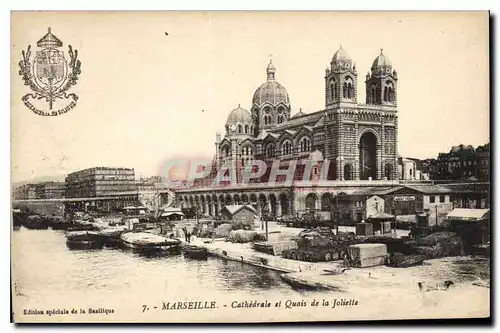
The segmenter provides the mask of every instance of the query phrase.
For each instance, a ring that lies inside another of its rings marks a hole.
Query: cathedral
[[[353,60],[341,46],[333,56],[324,76],[325,109],[306,114],[301,110],[292,114],[291,100],[284,85],[277,81],[277,70],[271,60],[266,69],[267,79],[254,93],[249,111],[239,106],[230,112],[225,125],[225,132],[223,137],[218,133],[216,139],[215,171],[225,166],[236,165],[238,170],[255,160],[265,161],[269,165],[278,160],[281,164],[313,158],[317,165],[311,170],[313,179],[325,163],[326,180],[393,180],[398,178],[397,131],[398,126],[397,103],[397,73],[389,59],[381,50],[379,55],[375,58],[365,78],[366,102],[362,103],[358,99],[358,69]],[[298,178],[303,177],[304,168],[300,168],[299,162],[294,177]],[[269,172],[255,182],[265,182],[269,180]]]

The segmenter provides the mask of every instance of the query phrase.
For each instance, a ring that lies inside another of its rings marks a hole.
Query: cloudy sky
[[[254,91],[266,80],[265,70],[271,54],[277,70],[276,79],[288,89],[293,113],[318,111],[324,108],[324,70],[341,44],[356,63],[358,70],[358,102],[365,102],[364,77],[382,47],[398,73],[399,153],[404,156],[422,158],[433,157],[459,143],[477,145],[489,142],[489,82],[488,17],[486,12],[390,12],[342,12],[108,12],[50,13],[35,12],[12,14],[12,181],[62,174],[93,166],[135,167],[137,176],[158,174],[164,161],[176,156],[211,156],[214,152],[215,132],[222,131],[229,112],[240,104],[249,110]],[[78,51],[83,69],[78,84],[70,90],[80,96],[76,108],[58,117],[44,117],[34,114],[22,104],[21,97],[30,92],[17,73],[22,50],[29,45],[36,50],[36,43],[47,31],[48,26],[64,44],[62,50],[67,54],[69,43]]]

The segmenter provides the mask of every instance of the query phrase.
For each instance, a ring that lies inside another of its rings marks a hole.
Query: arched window
[[[273,144],[269,144],[266,149],[266,154],[267,158],[271,158],[275,157],[275,145]]]
[[[330,86],[330,98],[333,102],[336,99],[336,95],[335,90],[336,86],[335,85],[335,79],[333,79],[332,81],[331,79]]]
[[[353,180],[353,168],[351,164],[345,164],[344,167],[344,180]]]
[[[371,91],[371,101],[372,103],[376,103],[376,87],[374,86],[372,86]]]
[[[300,152],[307,152],[311,150],[311,148],[310,139],[307,137],[303,137],[300,141]]]
[[[391,87],[389,87],[389,102],[394,103],[395,101],[395,96],[394,89]]]
[[[347,84],[348,83],[344,82],[343,87],[343,98],[347,98]]]
[[[225,127],[226,131],[226,135],[230,134],[229,133],[229,127],[227,124]]]
[[[388,180],[392,180],[393,178],[393,169],[391,164],[386,164],[385,167],[385,176],[387,179]]]
[[[270,125],[272,123],[271,119],[272,119],[270,115],[266,115],[264,118],[264,121],[265,125]]]
[[[229,155],[229,147],[225,146],[224,148],[223,146],[223,156],[226,157]]]
[[[238,133],[243,133],[243,129],[242,125],[238,125]]]
[[[248,134],[249,132],[249,126],[247,125],[245,125],[245,134]]]
[[[290,141],[286,140],[282,145],[282,155],[290,155],[291,153],[292,146],[290,142]]]
[[[387,102],[394,102],[394,86],[392,82],[388,80],[385,82],[384,93],[384,101]]]
[[[353,90],[354,84],[352,79],[350,76],[346,76],[345,78],[344,87],[344,98],[352,99],[354,97],[354,93]]]

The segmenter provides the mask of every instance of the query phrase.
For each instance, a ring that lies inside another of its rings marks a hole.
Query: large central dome
[[[263,83],[255,92],[253,97],[252,104],[259,106],[265,103],[268,103],[274,106],[280,103],[283,103],[288,106],[290,104],[289,97],[285,87],[279,83],[275,79],[275,72],[276,70],[271,61],[267,68],[267,82]]]

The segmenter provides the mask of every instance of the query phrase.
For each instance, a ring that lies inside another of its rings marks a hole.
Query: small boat
[[[66,239],[67,239],[66,243],[68,247],[75,249],[93,249],[102,248],[105,241],[105,237],[98,232],[92,231],[71,231],[66,234]]]
[[[52,219],[51,228],[54,230],[68,230],[73,224],[68,220],[61,217],[53,217]]]
[[[67,231],[92,231],[96,230],[96,229],[92,222],[80,220],[76,220],[69,226],[68,227]]]
[[[123,233],[128,231],[126,227],[111,227],[103,229],[102,229],[96,232],[99,234],[104,238],[104,245],[107,246],[116,246],[122,243],[122,241],[120,237]]]
[[[185,257],[195,259],[207,259],[208,255],[208,250],[205,248],[194,246],[188,245],[183,248]]]
[[[13,224],[14,230],[18,230],[22,224],[23,221],[25,217],[24,215],[26,215],[19,209],[14,209],[12,210],[13,218]]]
[[[168,250],[178,248],[181,243],[181,240],[177,239],[168,238],[150,233],[144,232],[126,232],[121,235],[120,238],[125,246],[129,248],[140,250]]]
[[[27,218],[24,222],[24,226],[29,229],[48,229],[48,223],[41,216],[37,215],[31,215],[27,217]]]

